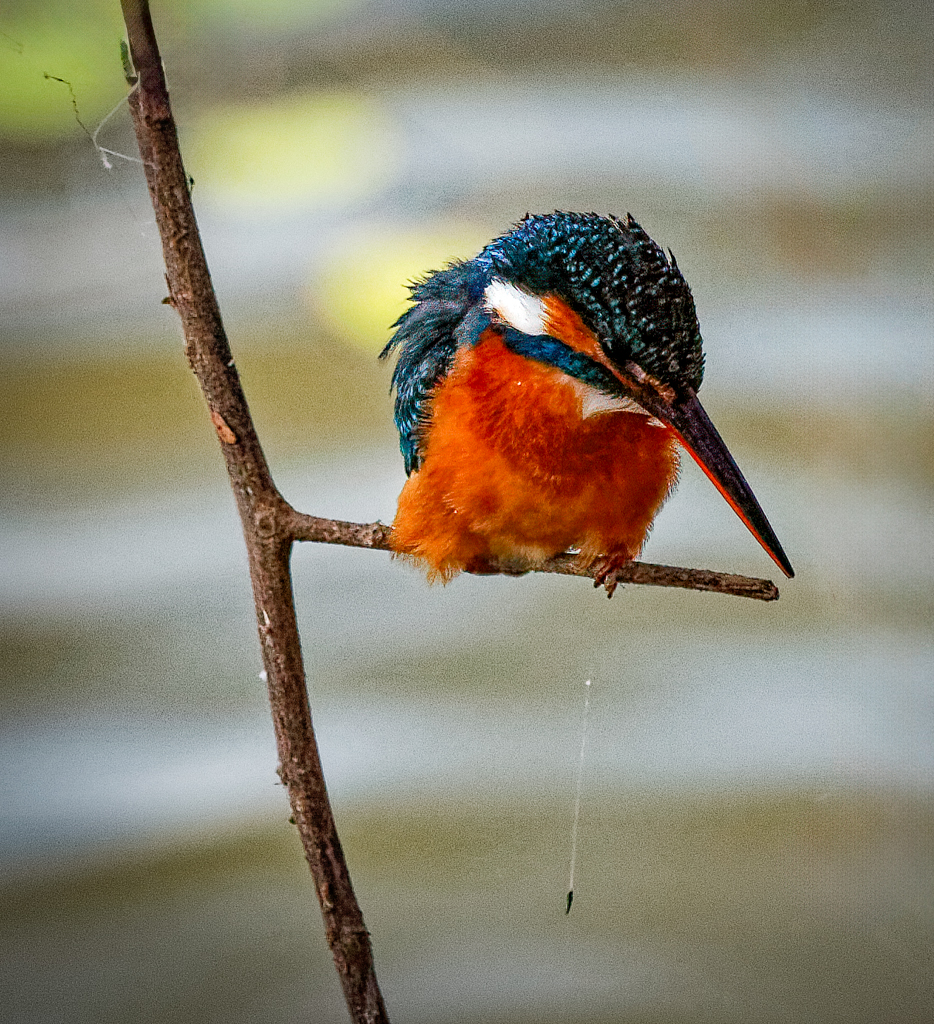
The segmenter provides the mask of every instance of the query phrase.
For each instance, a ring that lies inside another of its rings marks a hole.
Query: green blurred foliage
[[[119,48],[124,29],[119,5],[111,0],[90,0],[80,5],[56,0],[45,4],[18,3],[7,8],[0,21],[0,133],[19,141],[41,141],[71,134],[76,126],[69,84],[82,119],[87,125],[100,118],[122,97],[122,82]]]
[[[385,226],[349,235],[335,252],[330,252],[326,267],[310,281],[306,294],[315,314],[328,324],[335,336],[371,354],[379,353],[390,338],[393,324],[409,305],[409,285],[453,260],[470,258],[489,240],[482,228],[464,222],[441,221],[426,223],[418,227],[396,228]]]
[[[391,126],[376,100],[362,94],[350,92],[329,92],[316,95],[290,95],[248,105],[235,105],[212,109],[193,124],[187,163],[196,181],[204,182],[203,194],[239,209],[264,214],[277,209],[293,210],[332,204],[369,194],[388,181],[394,170],[397,157]]]
[[[40,4],[29,0],[6,2],[0,15],[0,134],[18,142],[48,142],[74,133],[75,117],[70,86],[82,121],[91,129],[120,100],[124,92],[119,45],[125,34],[119,0],[84,0],[78,4],[64,0],[49,0]],[[333,12],[353,5],[359,0],[263,0],[262,4],[247,0],[163,0],[154,11],[156,21],[168,24],[168,35],[192,40],[220,33],[248,33],[260,25],[265,32],[298,30]]]

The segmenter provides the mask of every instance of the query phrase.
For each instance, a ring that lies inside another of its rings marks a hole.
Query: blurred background
[[[442,590],[380,553],[301,546],[293,561],[313,712],[336,813],[392,1018],[407,1022],[902,1022],[934,1020],[934,600],[934,316],[934,6],[915,2],[496,0],[173,0],[153,5],[202,233],[242,377],[277,481],[293,504],[314,514],[390,522],[403,473],[391,419],[388,367],[375,361],[414,276],[479,248],[525,213],[567,209],[632,214],[677,257],[694,291],[708,354],[703,399],[760,498],[798,572],[774,606],[703,594],[627,589],[610,602],[579,579],[458,579]],[[242,542],[225,473],[165,295],[160,248],[139,166],[118,155],[135,154],[120,63],[119,3],[6,0],[0,18],[0,993],[7,1021],[345,1021],[312,890],[278,779]],[[644,552],[649,560],[774,576],[770,561],[691,463]],[[574,909],[563,915],[585,679],[592,680]]]

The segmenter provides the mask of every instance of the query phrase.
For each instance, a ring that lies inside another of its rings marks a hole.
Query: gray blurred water
[[[733,448],[799,571],[776,606],[630,588],[608,602],[580,581],[460,579],[440,590],[382,554],[303,546],[294,562],[314,717],[330,786],[391,1005],[411,1020],[928,1020],[934,1012],[931,984],[934,743],[930,430],[933,371],[930,222],[932,113],[908,100],[829,89],[773,68],[750,78],[584,74],[572,81],[542,76],[385,87],[378,95],[402,156],[375,195],[260,218],[195,185],[206,245],[233,330],[251,334],[240,363],[317,360],[327,330],[299,301],[342,240],[367,225],[412,225],[453,213],[498,231],[529,208],[631,208],[677,255],[695,289],[708,348],[707,406],[735,429]],[[7,879],[2,930],[4,1000],[14,1020],[175,1020],[343,1019],[275,768],[242,546],[219,461],[143,438],[130,470],[107,420],[69,421],[72,396],[58,394],[66,413],[36,405],[36,425],[8,422],[0,540],[3,723],[0,727],[0,855]],[[158,249],[136,170],[92,171],[93,152],[69,202],[39,198],[0,215],[0,295],[7,373],[73,376],[78,394],[83,363],[124,368],[132,401],[151,401],[140,353],[177,351],[177,333],[163,306]],[[324,444],[295,436],[270,450],[282,489],[298,507],[321,515],[390,521],[403,470],[390,438],[385,377],[357,380],[368,412],[385,403],[384,428],[336,426]],[[764,555],[691,465],[644,552],[648,560],[768,574]],[[593,680],[577,902],[568,920],[561,915],[584,679]],[[793,260],[774,241],[800,207],[853,249],[829,263],[812,224]],[[314,405],[343,382],[322,366],[306,429],[316,432]],[[255,407],[276,426],[275,387]],[[73,435],[88,437],[87,463],[73,461]],[[879,202],[896,227],[873,220]],[[307,316],[308,340],[289,334]]]

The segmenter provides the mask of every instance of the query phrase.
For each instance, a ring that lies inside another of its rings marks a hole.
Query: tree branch
[[[768,602],[779,599],[778,587],[770,580],[708,570],[675,567],[635,561],[617,571],[618,583],[689,589],[749,598]],[[294,540],[391,551],[391,528],[379,522],[365,524],[320,518],[300,513],[289,508],[289,530]],[[532,569],[518,562],[500,561],[490,564],[491,574],[520,575],[530,571],[581,577],[593,579],[593,572],[571,555],[559,555]]]
[[[376,979],[369,936],[353,889],[329,802],[312,725],[293,598],[289,562],[293,539],[290,529],[293,511],[274,486],[244,395],[225,334],[195,218],[147,0],[121,0],[132,58],[138,77],[129,104],[162,243],[170,301],[181,318],[188,361],[202,389],[224,455],[246,542],[262,653],[278,749],[280,778],[287,787],[294,819],[315,884],[327,936],[353,1022],[379,1024],[389,1021]]]
[[[129,104],[162,243],[170,302],[181,318],[187,358],[202,390],[223,453],[243,529],[279,759],[279,775],[287,788],[294,818],[316,888],[328,940],[353,1022],[379,1024],[389,1021],[376,980],[369,937],[353,889],[330,806],[311,719],[292,591],[290,556],[294,541],[311,541],[389,551],[391,529],[379,523],[361,524],[319,518],[296,512],[276,488],[263,453],[229,347],[197,227],[147,0],[121,0],[135,74]],[[770,581],[701,570],[668,567],[635,562],[619,571],[619,582],[704,590],[768,601],[778,598],[778,589]],[[558,556],[534,571],[580,576],[591,574],[571,556]],[[522,565],[501,562],[490,569],[512,575],[526,571]]]

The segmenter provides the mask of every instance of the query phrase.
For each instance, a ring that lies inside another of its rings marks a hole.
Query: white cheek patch
[[[546,334],[545,309],[541,298],[500,279],[494,279],[487,287],[484,294],[487,307],[499,316],[506,324],[523,333],[534,336]]]

